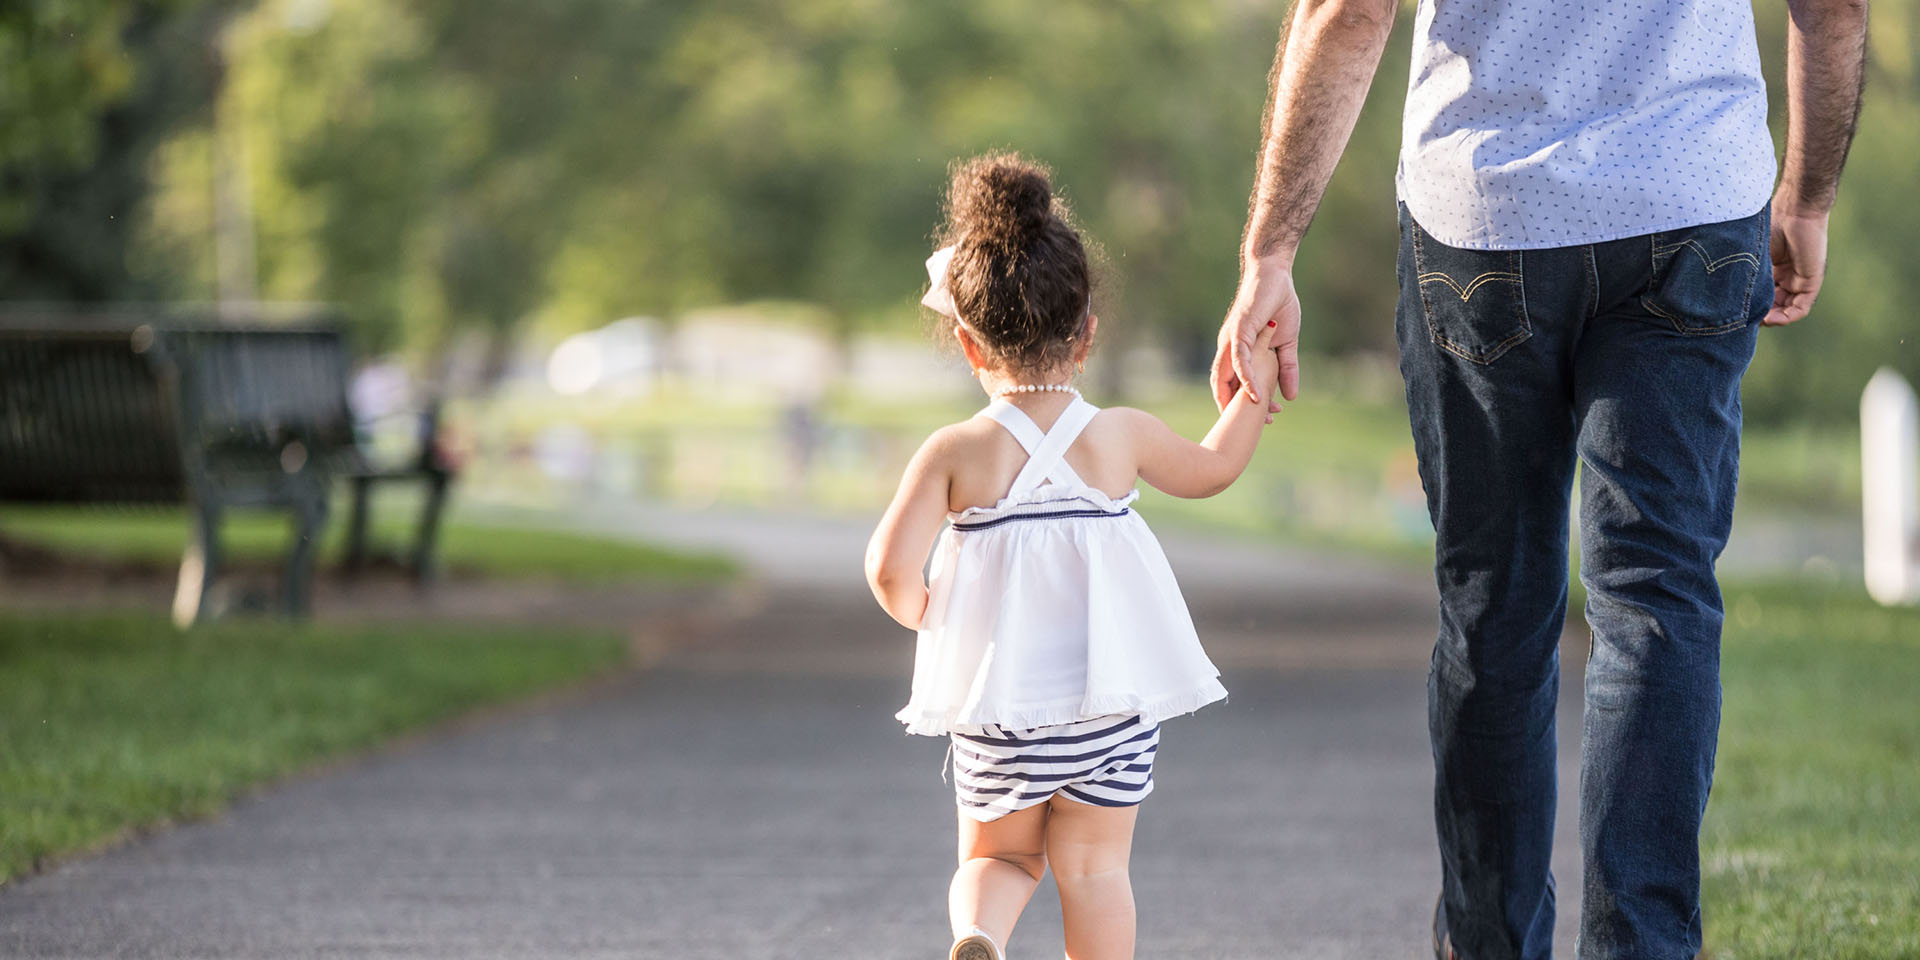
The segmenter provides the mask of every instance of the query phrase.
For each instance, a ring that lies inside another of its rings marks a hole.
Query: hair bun
[[[944,285],[958,319],[996,367],[1054,379],[1071,369],[1076,350],[1086,345],[1091,279],[1084,244],[1064,205],[1054,199],[1047,168],[1004,151],[954,163],[945,200],[947,220],[938,233],[940,247],[953,247],[942,278],[934,278],[934,287]]]
[[[955,171],[950,216],[954,229],[966,242],[1020,249],[1042,233],[1054,215],[1052,193],[1046,170],[1013,154],[992,154],[972,159]]]

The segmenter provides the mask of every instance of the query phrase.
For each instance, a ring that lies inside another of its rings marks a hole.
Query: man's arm
[[[1301,313],[1291,277],[1294,256],[1351,134],[1392,27],[1397,0],[1296,0],[1282,32],[1270,78],[1257,175],[1241,252],[1242,274],[1237,296],[1222,327],[1212,377],[1216,402],[1222,408],[1244,384],[1249,403],[1262,401],[1249,373],[1253,343],[1270,319],[1276,323],[1275,347],[1279,352],[1279,391],[1289,401],[1298,393],[1297,346]]]
[[[1788,0],[1790,18],[1787,57],[1787,130],[1782,178],[1772,203],[1771,251],[1775,284],[1774,305],[1762,322],[1773,326],[1789,324],[1806,317],[1820,288],[1825,271],[1828,218],[1837,196],[1837,185],[1857,124],[1863,86],[1868,0]]]

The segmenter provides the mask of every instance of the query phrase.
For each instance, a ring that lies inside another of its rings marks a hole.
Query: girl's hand
[[[1277,321],[1269,320],[1259,332],[1247,354],[1245,363],[1247,375],[1253,379],[1244,385],[1242,390],[1249,402],[1258,403],[1263,395],[1270,398],[1269,413],[1278,412],[1280,408],[1273,388],[1277,381],[1281,366],[1281,359],[1275,343],[1277,336]],[[1272,422],[1269,415],[1267,422]]]
[[[1113,408],[1112,412],[1122,418],[1131,436],[1136,470],[1141,479],[1165,493],[1182,498],[1207,498],[1220,492],[1241,475],[1254,452],[1263,421],[1270,424],[1279,404],[1254,400],[1262,392],[1270,394],[1283,363],[1276,346],[1278,324],[1269,321],[1249,343],[1244,371],[1251,380],[1240,385],[1228,396],[1216,425],[1200,443],[1186,440],[1153,415],[1126,408]]]

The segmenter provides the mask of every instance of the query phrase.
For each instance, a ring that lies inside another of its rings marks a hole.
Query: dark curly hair
[[[939,243],[956,247],[946,279],[960,316],[989,355],[1015,373],[1040,374],[1071,362],[1076,340],[1086,334],[1092,283],[1087,251],[1063,203],[1054,198],[1047,169],[1014,153],[991,153],[954,163],[945,202],[946,220],[938,235]]]

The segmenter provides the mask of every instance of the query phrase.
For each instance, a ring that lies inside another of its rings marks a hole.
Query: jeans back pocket
[[[1738,329],[1755,320],[1753,294],[1762,282],[1771,287],[1771,266],[1769,258],[1769,211],[1763,210],[1752,216],[1650,235],[1651,269],[1648,289],[1640,303],[1649,313],[1670,323],[1677,332],[1692,335],[1713,335]]]
[[[1446,246],[1435,239],[1403,211],[1407,230],[1411,233],[1413,259],[1422,310],[1433,344],[1475,364],[1489,364],[1532,335],[1524,297],[1522,251],[1482,251]]]

